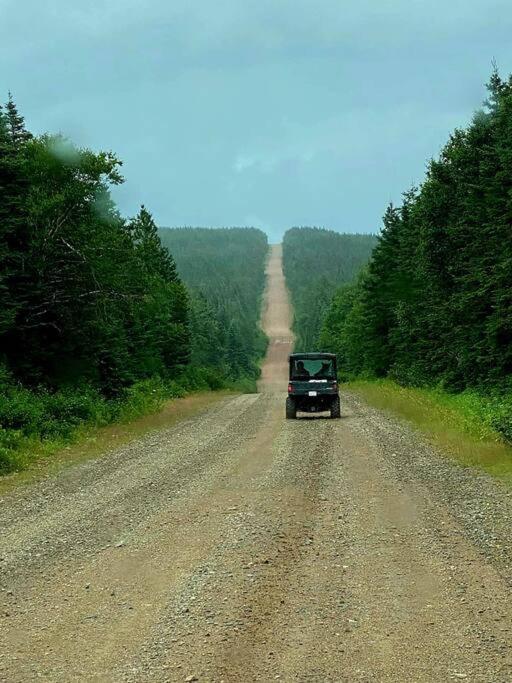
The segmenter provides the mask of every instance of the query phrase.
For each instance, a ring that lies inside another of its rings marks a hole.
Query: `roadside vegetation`
[[[257,319],[264,272],[266,237],[257,231],[251,233],[259,248],[251,262],[246,258],[228,273],[230,290],[214,284],[217,299],[204,300],[195,288],[190,293],[178,272],[172,253],[162,246],[154,220],[144,206],[134,218],[123,218],[112,201],[109,188],[122,183],[121,163],[114,154],[80,149],[59,135],[32,136],[15,104],[11,98],[0,111],[0,475],[28,465],[43,443],[47,452],[75,438],[83,426],[100,426],[116,421],[126,421],[158,409],[165,400],[203,389],[218,389],[255,381],[257,353],[264,347],[261,333],[254,326],[245,343],[230,330],[228,322],[236,313],[229,299],[233,291],[239,291],[247,318]],[[226,250],[226,235],[211,230],[209,254]],[[227,341],[220,355],[212,354],[221,331]],[[242,298],[249,288],[252,297]],[[248,235],[247,250],[253,248]]]
[[[393,414],[410,422],[427,436],[430,441],[452,456],[463,466],[476,466],[512,486],[512,445],[496,430],[496,415],[510,415],[512,408],[512,398],[487,397],[473,390],[467,390],[461,393],[450,393],[439,388],[402,386],[389,379],[366,380],[360,379],[346,383],[346,388],[360,396],[368,403],[379,409]]]

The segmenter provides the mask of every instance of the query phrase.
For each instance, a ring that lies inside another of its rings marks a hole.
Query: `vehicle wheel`
[[[297,411],[294,399],[289,397],[287,397],[286,402],[286,419],[296,419],[296,415]]]
[[[342,416],[341,415],[340,399],[338,395],[332,403],[330,409],[330,414],[331,418],[339,418]]]

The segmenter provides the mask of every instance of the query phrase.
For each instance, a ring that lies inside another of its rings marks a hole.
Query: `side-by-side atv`
[[[331,418],[340,418],[340,401],[338,389],[336,359],[335,354],[321,353],[294,353],[289,356],[289,374],[288,395],[286,401],[286,419],[296,419],[298,411],[311,413],[330,411]]]

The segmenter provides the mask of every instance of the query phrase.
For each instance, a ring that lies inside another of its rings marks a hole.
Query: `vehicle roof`
[[[325,359],[336,360],[336,355],[331,353],[311,352],[306,353],[293,353],[289,355],[289,360],[305,359],[309,359],[313,360],[318,359]]]

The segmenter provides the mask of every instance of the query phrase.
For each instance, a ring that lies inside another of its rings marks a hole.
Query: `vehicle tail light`
[[[334,391],[335,390],[339,389],[338,388],[338,383],[335,381],[333,384]]]
[[[289,383],[288,386],[288,393],[292,393],[293,391],[293,387],[291,383]]]

